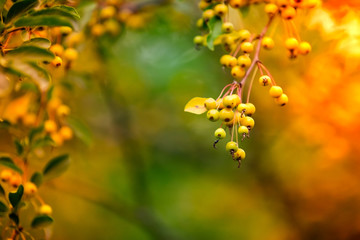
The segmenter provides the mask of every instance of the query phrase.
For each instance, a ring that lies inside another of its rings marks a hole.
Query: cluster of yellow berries
[[[75,61],[78,57],[78,52],[75,48],[69,47],[65,49],[64,50],[64,46],[60,44],[54,44],[50,47],[50,51],[54,53],[55,57],[51,63],[53,66],[58,67],[59,67],[63,65],[63,58],[66,62],[65,66],[69,67],[71,63]]]
[[[24,190],[24,196],[28,199],[29,199],[36,196],[38,191],[38,187],[32,182],[29,181],[24,183],[21,181],[23,181],[22,176],[18,173],[15,172],[8,169],[5,169],[0,172],[0,178],[2,182],[3,183],[7,184],[3,186],[6,190],[13,191],[13,190],[18,188],[21,184],[23,184]],[[40,203],[42,204],[38,207],[38,214],[43,215],[51,215],[52,213],[52,209],[50,205],[44,203]]]
[[[59,98],[53,98],[48,102],[47,107],[49,119],[44,122],[44,131],[48,134],[49,134],[51,138],[57,146],[61,146],[62,145],[64,141],[72,139],[73,135],[73,133],[72,129],[68,126],[64,125],[65,119],[70,113],[70,109],[67,105],[63,104]]]
[[[197,26],[204,31],[203,35],[194,36],[194,44],[198,47],[203,46],[207,46],[211,49],[217,45],[221,45],[227,53],[220,58],[220,63],[225,69],[229,67],[233,82],[224,88],[218,99],[209,98],[205,100],[204,106],[207,111],[207,118],[212,121],[222,120],[222,126],[215,131],[216,143],[221,139],[226,138],[226,127],[231,134],[231,140],[226,145],[226,149],[230,152],[233,159],[239,161],[240,167],[241,160],[245,158],[245,152],[238,145],[238,134],[243,139],[249,135],[249,131],[253,128],[255,123],[251,116],[255,112],[255,108],[253,104],[249,103],[249,99],[254,79],[258,70],[260,71],[259,84],[262,86],[270,86],[269,94],[279,106],[285,106],[288,102],[288,96],[284,93],[282,88],[276,84],[269,71],[259,59],[260,48],[270,50],[274,48],[275,43],[271,35],[267,35],[267,31],[275,18],[281,18],[285,26],[287,37],[284,44],[290,58],[296,58],[299,54],[305,55],[311,52],[311,45],[305,41],[301,41],[293,20],[297,15],[300,9],[308,9],[313,8],[320,4],[320,0],[229,0],[225,1],[219,0],[201,0],[198,7],[203,11],[202,16],[197,22]],[[251,33],[248,29],[241,29],[237,30],[233,24],[229,20],[231,19],[229,15],[237,11],[230,11],[230,8],[237,9],[244,8],[256,3],[264,3],[264,10],[268,17],[268,22],[260,34]],[[221,98],[221,96],[228,86],[230,89]],[[245,83],[247,86],[247,96],[244,91]],[[199,114],[196,107],[193,113]],[[243,96],[248,100],[243,103]]]
[[[231,140],[226,145],[226,149],[232,156],[233,160],[238,161],[240,166],[241,162],[245,157],[245,151],[238,147],[238,136],[239,134],[242,141],[245,137],[249,137],[250,130],[252,130],[255,124],[254,120],[251,116],[255,113],[256,107],[251,103],[241,103],[240,96],[236,93],[229,93],[229,94],[217,99],[209,98],[205,99],[204,105],[207,110],[207,118],[211,121],[221,121],[221,127],[215,130],[214,136],[218,139],[214,142],[214,146],[220,139],[224,139],[226,136],[226,129],[229,129],[229,133],[231,136]],[[235,88],[230,91],[236,90]]]

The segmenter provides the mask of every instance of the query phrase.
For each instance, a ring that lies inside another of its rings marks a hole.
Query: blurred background
[[[184,106],[192,97],[217,97],[223,87],[232,80],[230,75],[223,72],[218,62],[223,50],[194,49],[192,38],[199,33],[195,24],[201,13],[196,1],[174,1],[156,10],[149,20],[137,22],[142,28],[127,29],[117,41],[84,41],[82,53],[73,70],[62,83],[64,94],[72,109],[72,114],[87,126],[92,139],[85,143],[77,139],[65,144],[65,149],[72,157],[72,165],[64,175],[39,190],[45,201],[53,206],[55,223],[51,229],[53,239],[242,239],[250,240],[315,239],[360,239],[360,122],[360,71],[360,7],[358,1],[324,1],[322,8],[301,15],[295,20],[301,37],[312,44],[313,51],[310,55],[293,60],[287,58],[284,44],[284,27],[279,23],[274,38],[276,46],[273,51],[262,51],[261,58],[276,80],[289,95],[289,104],[283,108],[278,107],[268,95],[267,90],[255,84],[250,100],[256,105],[257,111],[254,116],[256,124],[250,138],[242,143],[247,155],[240,169],[225,151],[224,143],[220,142],[217,149],[213,148],[213,132],[219,125],[208,121],[204,115],[199,116],[183,112]],[[238,28],[243,27],[259,32],[266,22],[262,5],[252,6],[245,20],[236,19]],[[87,0],[79,5],[79,12],[86,18]]]

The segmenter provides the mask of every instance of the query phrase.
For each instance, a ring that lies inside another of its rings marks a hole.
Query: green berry
[[[214,134],[216,138],[220,139],[224,139],[226,137],[226,133],[224,129],[222,128],[218,128],[215,132]]]
[[[220,115],[218,110],[214,109],[212,109],[208,111],[207,114],[207,118],[211,121],[216,121],[218,120]]]
[[[226,146],[226,150],[231,152],[233,152],[231,151],[236,152],[238,148],[238,144],[235,142],[231,141],[227,143]]]

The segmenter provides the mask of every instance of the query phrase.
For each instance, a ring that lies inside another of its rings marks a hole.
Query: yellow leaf
[[[206,98],[196,97],[194,98],[192,98],[186,105],[184,109],[185,112],[188,112],[196,114],[201,114],[207,111],[207,110],[204,105]]]

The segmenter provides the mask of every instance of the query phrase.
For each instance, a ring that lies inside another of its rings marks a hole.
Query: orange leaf
[[[207,110],[204,105],[206,98],[196,97],[194,98],[192,98],[186,105],[184,109],[185,112],[188,112],[196,114],[201,114],[207,111]]]

